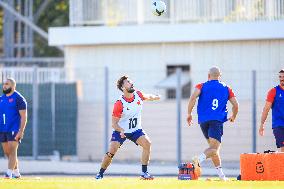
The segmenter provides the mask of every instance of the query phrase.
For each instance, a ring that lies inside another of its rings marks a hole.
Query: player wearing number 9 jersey
[[[142,128],[141,123],[141,115],[142,111],[143,101],[152,101],[161,99],[159,95],[145,94],[139,91],[135,91],[133,83],[127,76],[122,76],[117,82],[117,88],[123,92],[123,93],[116,102],[114,106],[112,118],[112,122],[113,132],[108,151],[105,155],[102,162],[100,170],[95,179],[102,179],[105,171],[110,164],[113,157],[119,148],[124,142],[127,139],[131,140],[137,145],[141,146],[143,150],[141,162],[142,162],[142,168],[141,179],[153,179],[153,177],[148,173],[147,168],[150,159],[151,143],[149,138],[146,134]]]
[[[195,104],[197,98],[199,98],[198,101],[197,111],[198,115],[198,121],[204,136],[207,140],[209,146],[203,153],[198,156],[193,157],[193,162],[195,166],[196,173],[200,175],[201,173],[200,163],[208,158],[211,158],[215,166],[220,179],[223,180],[227,180],[222,170],[220,157],[219,153],[222,135],[223,135],[223,124],[227,119],[227,103],[229,100],[232,105],[232,116],[228,119],[232,122],[234,121],[238,112],[238,103],[235,97],[234,93],[231,88],[224,83],[220,81],[221,73],[219,67],[212,67],[209,71],[208,77],[208,81],[204,83],[196,85],[196,88],[189,101],[188,110],[188,116],[187,121],[190,127],[192,123],[192,111]]]

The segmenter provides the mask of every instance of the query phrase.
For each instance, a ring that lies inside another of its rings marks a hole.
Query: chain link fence
[[[197,123],[196,108],[193,112],[193,126],[188,127],[186,121],[188,100],[196,84],[207,81],[207,70],[189,70],[180,65],[175,68],[169,67],[175,71],[160,70],[155,68],[149,69],[128,68],[124,65],[120,65],[126,69],[105,68],[93,66],[75,69],[50,69],[33,68],[18,70],[13,68],[13,74],[6,68],[1,70],[3,80],[8,76],[14,77],[18,83],[17,90],[24,95],[28,103],[28,123],[24,140],[19,149],[19,156],[25,156],[37,158],[53,158],[54,154],[60,158],[67,159],[75,157],[83,161],[100,161],[107,148],[112,131],[111,124],[111,117],[113,105],[121,93],[116,87],[116,82],[120,76],[127,74],[134,82],[135,88],[145,93],[161,94],[162,100],[154,102],[145,102],[142,115],[142,125],[152,141],[152,161],[165,162],[188,161],[192,156],[200,153],[206,148],[207,144]],[[266,136],[262,138],[258,137],[254,126],[258,126],[267,91],[278,83],[276,71],[268,71],[256,72],[256,79],[254,84],[253,71],[236,71],[222,70],[222,80],[232,87],[240,104],[239,114],[235,123],[225,123],[223,140],[221,152],[224,161],[239,161],[239,154],[256,151],[261,152],[268,149],[275,150],[274,138],[270,129],[271,117],[267,120]],[[137,146],[128,140],[120,149],[113,161],[136,161],[140,159],[141,151]],[[177,81],[180,81],[180,95],[176,93]],[[256,88],[256,98],[253,99],[253,88]],[[255,124],[253,116],[256,111],[256,119]],[[37,76],[36,82],[33,77],[36,72]],[[228,102],[229,113],[232,108]],[[255,99],[256,107],[252,106]],[[176,71],[180,69],[180,74]],[[36,87],[38,92],[33,88]]]
[[[194,126],[188,127],[186,122],[187,108],[190,93],[194,90],[194,86],[199,83],[207,81],[207,76],[208,70],[194,70],[195,74],[191,71],[182,71],[180,76],[181,78],[181,104],[179,110],[178,101],[175,91],[178,77],[175,71],[168,75],[166,70],[157,70],[154,68],[148,70],[127,68],[127,72],[122,69],[109,68],[107,73],[103,67],[94,67],[87,68],[90,74],[85,74],[86,68],[76,69],[76,73],[75,77],[79,79],[81,87],[79,100],[78,135],[78,157],[82,160],[91,160],[100,161],[103,154],[104,154],[112,132],[111,125],[111,115],[114,103],[121,93],[116,87],[116,82],[120,76],[127,74],[134,81],[136,89],[140,90],[145,93],[162,94],[162,99],[157,102],[144,102],[142,118],[142,126],[150,137],[152,142],[152,161],[167,162],[175,162],[180,158],[181,161],[190,160],[193,155],[200,153],[208,146],[197,123],[196,108],[194,111]],[[272,132],[269,128],[271,124],[270,116],[267,121],[267,132],[265,137],[259,139],[255,126],[258,126],[267,91],[277,84],[277,72],[271,71],[256,73],[257,79],[255,84],[253,81],[253,71],[231,71],[223,70],[222,80],[232,87],[240,104],[240,111],[237,119],[235,123],[225,123],[224,130],[224,138],[221,151],[224,161],[238,161],[240,153],[247,153],[255,151],[260,152],[269,149],[275,149],[274,139]],[[136,145],[131,142],[126,142],[119,151],[114,161],[136,161],[140,159],[140,149]],[[253,99],[253,92],[254,84],[256,87],[256,98]],[[231,112],[231,105],[228,103],[229,112]],[[256,121],[254,121],[254,110],[256,113]],[[256,101],[256,107],[253,106],[253,100]],[[178,128],[179,120],[180,118],[180,131]],[[86,143],[87,138],[93,139]],[[159,86],[168,86],[168,88],[162,88]],[[191,89],[189,94],[187,88]]]

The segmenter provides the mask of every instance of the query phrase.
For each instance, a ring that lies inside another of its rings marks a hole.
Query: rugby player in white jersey
[[[113,131],[108,151],[105,155],[103,159],[101,164],[101,168],[98,174],[96,175],[96,179],[102,179],[107,168],[111,163],[112,159],[119,148],[127,138],[133,142],[137,145],[142,147],[142,159],[141,157],[142,168],[141,179],[145,179],[150,180],[154,178],[148,173],[147,168],[150,158],[151,146],[151,142],[149,138],[145,132],[142,128],[141,123],[141,116],[143,104],[143,101],[152,101],[161,99],[159,95],[145,94],[139,91],[135,90],[133,83],[127,76],[122,76],[117,82],[117,88],[124,93],[121,95],[114,105],[112,117],[112,123]]]

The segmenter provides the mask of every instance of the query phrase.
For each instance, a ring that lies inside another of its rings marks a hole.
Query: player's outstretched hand
[[[260,136],[264,136],[264,125],[261,125],[259,128],[259,134]]]
[[[156,94],[154,95],[149,95],[149,98],[147,98],[151,101],[160,100],[161,96],[161,95]]]
[[[161,95],[160,94],[156,94],[155,96],[156,100],[160,100],[161,99]]]
[[[192,115],[190,113],[187,118],[188,127],[189,126],[191,126],[193,124],[192,119]]]

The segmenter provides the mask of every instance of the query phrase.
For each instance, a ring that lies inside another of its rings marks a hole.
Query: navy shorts
[[[223,122],[218,121],[214,120],[210,121],[208,121],[200,124],[202,132],[206,139],[213,138],[217,140],[221,143],[221,139],[223,134]]]
[[[142,129],[138,129],[140,130],[137,130],[132,133],[125,133],[126,138],[121,138],[120,134],[121,133],[117,131],[113,131],[113,132],[112,136],[111,141],[116,141],[120,143],[122,145],[126,139],[128,139],[135,143],[137,146],[138,144],[136,142],[138,138],[144,135],[146,135],[144,131]]]
[[[277,149],[278,148],[284,147],[284,129],[283,127],[279,127],[277,128],[273,128],[273,133],[275,137]]]
[[[15,138],[18,132],[11,131],[13,132],[0,132],[0,142],[2,143],[10,141],[16,141]]]

